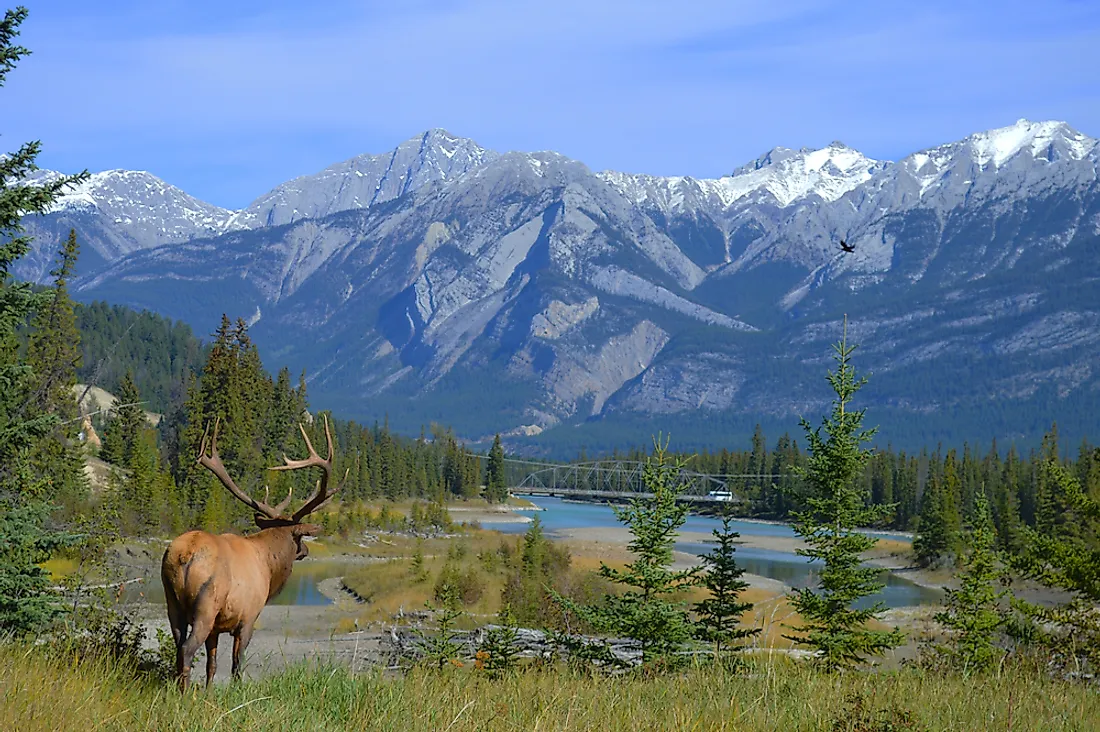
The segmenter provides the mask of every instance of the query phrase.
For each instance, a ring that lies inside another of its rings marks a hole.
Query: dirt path
[[[382,628],[375,627],[344,633],[333,631],[341,621],[354,618],[353,604],[343,601],[332,605],[318,606],[268,606],[261,613],[251,642],[245,653],[243,672],[245,677],[254,678],[276,672],[288,666],[305,661],[346,665],[357,671],[371,667],[383,661],[380,642],[384,633]],[[144,603],[132,606],[146,632],[146,647],[153,648],[157,629],[170,632],[163,606]],[[215,682],[221,684],[231,679],[232,637],[224,634],[219,640],[219,654]],[[202,651],[194,664],[193,681],[205,684],[205,657]]]

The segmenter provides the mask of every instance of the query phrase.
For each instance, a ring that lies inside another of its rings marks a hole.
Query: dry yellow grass
[[[1085,685],[1054,681],[1032,668],[1008,667],[993,675],[962,678],[906,669],[890,672],[823,675],[803,665],[778,658],[753,660],[743,675],[732,675],[712,666],[649,678],[633,675],[611,679],[551,669],[490,680],[466,669],[447,669],[444,673],[416,672],[404,678],[368,673],[356,676],[341,668],[303,665],[259,681],[225,686],[183,697],[167,685],[137,680],[125,671],[97,661],[47,656],[39,647],[0,644],[0,729],[24,732],[111,730],[273,730],[323,732],[330,730],[592,730],[736,730],[740,732],[837,729],[1006,730],[1017,732],[1057,732],[1094,729],[1100,714],[1100,695]],[[874,717],[895,719],[895,727],[879,723],[852,724],[856,698]],[[906,714],[914,724],[900,723]]]

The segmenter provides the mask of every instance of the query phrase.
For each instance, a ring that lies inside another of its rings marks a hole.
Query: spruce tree
[[[276,460],[277,452],[269,447],[265,454],[265,437],[269,429],[268,417],[274,386],[262,367],[256,347],[248,336],[246,324],[239,320],[235,324],[224,314],[201,376],[189,389],[186,407],[186,421],[179,438],[180,452],[177,481],[187,496],[192,512],[204,528],[216,531],[224,530],[237,521],[243,525],[248,516],[247,507],[230,497],[210,473],[194,463],[206,427],[220,418],[222,427],[218,442],[219,452],[228,470],[245,492],[261,491],[266,477],[266,460]],[[292,481],[307,481],[305,474],[278,481],[288,487]]]
[[[602,577],[625,588],[624,592],[607,596],[601,605],[581,606],[555,594],[557,602],[601,631],[620,635],[636,640],[641,647],[643,664],[649,664],[658,660],[674,664],[679,659],[674,655],[692,638],[694,627],[686,612],[686,603],[679,598],[697,583],[698,567],[673,571],[673,548],[676,537],[688,514],[688,506],[676,502],[682,488],[680,476],[686,461],[671,456],[658,437],[653,452],[647,459],[643,469],[643,484],[654,497],[633,499],[624,507],[613,507],[617,519],[629,528],[632,538],[627,547],[636,558],[621,571],[602,563],[598,573]]]
[[[913,551],[918,564],[924,567],[936,566],[951,552],[956,543],[956,537],[949,525],[945,503],[944,491],[936,474],[930,476],[921,499],[921,510],[918,521],[918,531],[913,543]]]
[[[749,583],[741,579],[745,571],[735,560],[736,541],[740,534],[731,528],[732,515],[727,511],[724,516],[721,530],[712,530],[717,545],[709,552],[701,556],[705,570],[698,583],[710,592],[710,596],[695,604],[693,608],[697,615],[696,637],[714,644],[716,660],[721,661],[725,652],[736,647],[736,643],[759,633],[759,628],[740,628],[741,617],[751,610],[754,604],[740,601],[740,594],[749,587]]]
[[[1032,605],[1017,599],[1012,604],[1039,621],[1038,635],[1065,658],[1085,658],[1096,668],[1100,668],[1100,618],[1095,610],[1100,604],[1100,503],[1086,494],[1076,477],[1054,457],[1050,456],[1041,467],[1046,479],[1055,484],[1056,489],[1083,520],[1082,526],[1087,537],[1048,535],[1029,527],[1022,527],[1020,553],[1008,556],[1010,566],[1047,586],[1069,593],[1069,601],[1053,607]]]
[[[954,667],[965,673],[985,671],[995,665],[1003,653],[995,644],[995,637],[1005,620],[998,604],[1007,592],[997,589],[996,583],[1000,575],[994,544],[996,537],[987,500],[983,492],[975,496],[974,519],[967,541],[969,554],[959,576],[960,588],[945,590],[945,609],[935,616],[935,620],[952,631],[949,642],[937,648]]]
[[[502,503],[507,500],[508,494],[505,472],[504,454],[499,433],[495,437],[489,453],[485,481],[486,486],[485,493],[487,500],[494,503]]]
[[[88,491],[87,479],[83,471],[83,453],[78,440],[80,427],[76,403],[73,392],[81,359],[81,340],[67,286],[74,269],[79,250],[75,232],[71,232],[58,254],[57,265],[50,273],[54,278],[51,301],[33,317],[27,347],[27,362],[34,375],[31,381],[30,393],[24,406],[24,414],[36,413],[55,416],[57,421],[47,435],[39,440],[28,456],[36,474],[50,483],[49,494],[54,501],[71,507],[84,500]]]
[[[28,339],[27,354],[28,363],[35,373],[37,383],[32,398],[32,406],[38,411],[57,415],[61,420],[74,420],[77,416],[77,409],[73,393],[77,370],[81,364],[81,342],[72,303],[67,286],[74,270],[79,249],[74,229],[58,253],[58,264],[51,272],[53,279],[52,296],[47,305],[37,312],[31,323],[31,333]]]
[[[861,555],[875,545],[878,540],[854,529],[881,521],[890,514],[892,506],[864,506],[864,497],[856,482],[871,453],[860,445],[870,441],[875,431],[862,429],[865,410],[848,409],[855,395],[866,382],[866,377],[857,379],[851,361],[856,347],[847,345],[847,321],[845,317],[842,340],[834,346],[837,369],[826,378],[836,394],[831,415],[816,429],[805,419],[800,420],[806,434],[810,455],[806,467],[799,470],[808,487],[808,494],[804,496],[805,510],[795,513],[795,530],[808,546],[797,553],[823,563],[818,587],[801,588],[791,599],[804,624],[789,639],[814,649],[821,667],[831,671],[850,668],[903,643],[904,636],[899,630],[881,631],[868,629],[866,625],[883,607],[881,602],[858,610],[852,605],[859,600],[878,592],[884,586],[878,569],[861,566]]]
[[[108,424],[104,436],[101,457],[106,461],[125,468],[131,461],[140,433],[146,422],[141,396],[134,380],[132,370],[128,369],[122,381],[117,396],[112,419]]]
[[[20,354],[17,331],[35,313],[47,307],[56,293],[34,291],[29,283],[14,282],[10,272],[16,261],[28,253],[31,241],[20,224],[23,216],[46,213],[61,194],[86,176],[60,176],[45,184],[26,185],[26,178],[37,169],[35,162],[41,144],[30,141],[11,154],[0,155],[0,632],[28,633],[38,630],[61,610],[46,572],[39,566],[56,548],[70,540],[65,534],[44,528],[52,509],[48,483],[33,468],[29,458],[33,449],[58,425],[59,416],[36,407],[32,398],[36,384],[35,372]],[[0,23],[0,88],[18,61],[30,52],[14,43],[28,10],[21,7],[6,11]]]

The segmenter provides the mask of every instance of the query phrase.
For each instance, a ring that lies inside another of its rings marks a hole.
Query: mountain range
[[[777,148],[715,180],[596,171],[554,152],[495,152],[441,130],[430,130],[381,155],[363,155],[281,185],[238,212],[207,204],[145,172],[111,171],[95,174],[46,215],[25,220],[38,243],[15,274],[43,282],[59,240],[75,227],[83,245],[75,296],[145,308],[188,322],[201,333],[211,333],[223,312],[247,319],[268,363],[307,369],[313,404],[412,431],[431,421],[449,424],[470,440],[502,432],[534,449],[573,450],[642,441],[663,428],[696,448],[729,444],[760,422],[772,430],[796,430],[800,414],[816,420],[831,404],[825,374],[846,316],[848,338],[859,343],[856,367],[873,375],[861,398],[884,439],[903,446],[998,439],[1032,445],[1055,418],[1069,435],[1093,434],[1100,400],[1100,230],[1099,145],[1065,123],[1020,121],[890,161],[874,160],[837,141],[819,150]]]

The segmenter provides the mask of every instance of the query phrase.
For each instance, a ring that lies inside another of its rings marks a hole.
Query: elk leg
[[[196,617],[192,625],[190,634],[180,647],[177,656],[177,668],[179,672],[179,685],[181,691],[186,691],[189,685],[192,662],[199,647],[205,642],[212,631],[214,616],[205,617]]]
[[[219,636],[218,632],[212,632],[207,638],[205,644],[207,654],[206,671],[206,688],[209,688],[213,682],[216,672],[216,659]]]
[[[235,680],[239,680],[240,676],[242,655],[249,643],[253,632],[253,624],[241,625],[234,633],[234,638],[232,664],[232,676]]]
[[[165,594],[168,618],[174,642],[178,651],[187,635],[187,618],[185,613],[170,584],[165,583]]]

